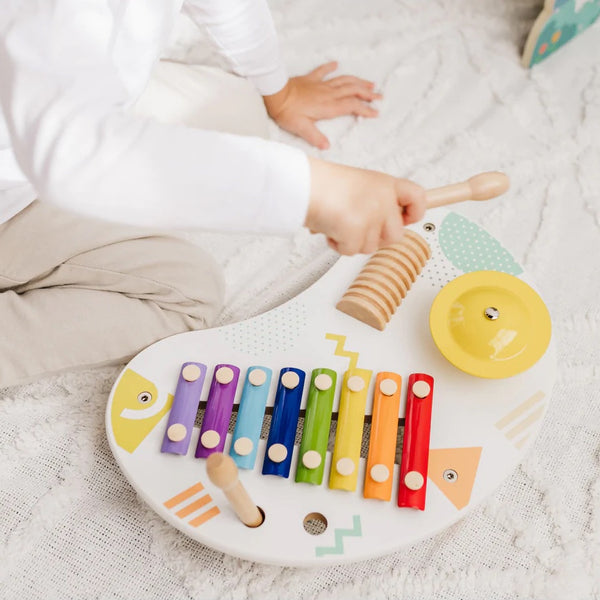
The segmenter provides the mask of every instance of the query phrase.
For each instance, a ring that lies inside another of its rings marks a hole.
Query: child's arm
[[[82,3],[77,0],[19,0],[0,13],[0,105],[15,156],[38,198],[90,216],[142,226],[168,228],[189,228],[288,233],[304,225],[327,236],[334,247],[345,253],[366,252],[380,244],[396,241],[401,236],[401,205],[409,206],[408,218],[419,218],[420,199],[407,185],[387,175],[308,159],[299,149],[260,139],[164,124],[134,116],[128,109],[135,98],[134,76],[149,72],[168,24],[169,5],[159,1],[127,5],[136,15],[100,0]],[[130,20],[147,25],[145,30],[132,29]]]
[[[316,128],[315,121],[346,115],[374,117],[379,113],[368,103],[381,97],[374,89],[374,83],[353,76],[345,75],[325,79],[337,68],[337,63],[332,62],[319,66],[307,75],[289,78],[281,57],[276,32],[266,0],[187,0],[185,10],[195,23],[204,28],[217,49],[229,62],[236,73],[249,79],[263,97],[268,113],[280,127],[304,139],[311,144],[321,149],[329,148],[329,140]]]
[[[273,21],[266,0],[186,0],[182,10],[201,28],[205,31],[216,49],[230,64],[235,73],[248,79],[262,96],[274,94],[282,89],[288,81],[288,74],[281,57],[279,45]]]
[[[167,124],[134,115],[130,108],[144,88],[153,65],[169,35],[175,13],[172,3],[162,0],[108,3],[104,0],[12,0],[0,12],[0,103],[4,123],[0,123],[0,132],[8,131],[13,152],[22,172],[33,187],[32,196],[90,216],[148,227],[287,233],[297,230],[304,223],[310,190],[310,171],[306,155],[299,149],[266,140]]]

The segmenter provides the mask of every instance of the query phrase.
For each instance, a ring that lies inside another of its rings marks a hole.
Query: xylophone
[[[366,262],[365,256],[342,257],[329,272],[296,298],[264,314],[242,322],[209,330],[185,333],[162,340],[135,356],[121,373],[110,394],[106,416],[108,439],[116,460],[135,489],[160,516],[187,535],[211,547],[245,559],[282,565],[313,566],[361,560],[388,553],[446,528],[485,498],[511,473],[540,428],[555,375],[555,359],[553,346],[529,369],[512,377],[497,379],[476,378],[454,367],[437,349],[429,332],[429,310],[440,289],[461,274],[480,269],[501,271],[526,280],[521,267],[493,237],[466,218],[440,207],[410,229],[427,240],[432,256],[393,317],[381,332],[334,307]],[[239,481],[265,517],[257,528],[243,525],[221,490],[210,481],[206,471],[207,458],[218,452],[231,456],[239,469]]]
[[[277,383],[261,470],[262,474],[289,478],[297,431],[301,429],[298,459],[295,465],[295,481],[316,485],[323,484],[325,462],[330,439],[330,426],[333,416],[332,409],[335,397],[337,374],[332,369],[314,369],[309,382],[302,426],[297,426],[307,373],[290,367],[281,369]],[[384,372],[377,374],[374,387],[367,460],[363,491],[364,497],[389,501],[392,493],[392,475],[396,456],[398,421],[402,378],[398,373]],[[356,491],[363,438],[364,416],[372,370],[353,368],[345,372],[340,390],[330,474],[328,480],[329,489]],[[402,464],[403,477],[399,484],[398,505],[424,509],[433,393],[433,378],[425,374],[411,374],[408,383]],[[255,469],[264,415],[270,390],[271,369],[259,365],[248,368],[240,399],[238,412],[228,450],[239,469]],[[235,365],[219,364],[215,367],[208,394],[194,456],[199,459],[223,452],[229,429],[240,370]],[[203,364],[188,362],[182,366],[163,438],[162,452],[184,455],[188,453],[207,366]]]

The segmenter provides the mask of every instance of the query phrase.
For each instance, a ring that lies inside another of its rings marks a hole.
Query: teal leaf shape
[[[492,270],[499,271],[514,275],[518,275],[524,271],[520,266],[495,238],[471,221],[455,213],[451,213],[444,218],[439,231],[439,242],[442,250],[447,259],[458,269],[465,273],[480,270]]]

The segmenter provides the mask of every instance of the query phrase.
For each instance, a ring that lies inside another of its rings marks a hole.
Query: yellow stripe
[[[519,423],[505,434],[508,439],[512,439],[529,427],[541,417],[544,411],[544,406],[538,408],[535,412],[531,413],[528,417]]]
[[[506,415],[496,423],[496,427],[500,429],[505,427],[544,398],[544,392],[538,391],[528,399]]]
[[[521,449],[528,440],[530,438],[530,434],[527,434],[522,438],[516,442],[515,441],[515,446],[519,449]]]

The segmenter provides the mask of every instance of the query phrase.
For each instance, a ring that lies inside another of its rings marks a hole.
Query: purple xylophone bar
[[[195,458],[206,458],[215,452],[223,452],[240,372],[238,367],[226,364],[216,365],[207,400],[207,404],[195,453]]]
[[[182,365],[171,410],[169,416],[167,427],[164,437],[161,452],[185,455],[188,450],[207,369],[206,365],[199,363],[187,362]]]

